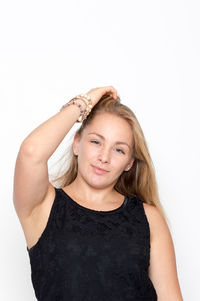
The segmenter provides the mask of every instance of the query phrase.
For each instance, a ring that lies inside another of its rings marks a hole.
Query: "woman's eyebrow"
[[[88,133],[88,135],[93,134],[98,136],[104,140],[105,140],[105,137],[101,135],[94,132],[90,132],[92,133]],[[131,149],[130,147],[126,142],[116,141],[116,144],[125,144],[126,145]]]

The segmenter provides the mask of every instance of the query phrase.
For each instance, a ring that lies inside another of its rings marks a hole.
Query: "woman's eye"
[[[125,153],[124,151],[120,149],[116,149],[118,153],[126,154]],[[93,140],[89,142],[96,144],[98,144],[100,143],[96,140]]]
[[[125,154],[123,150],[119,149],[116,150],[118,150],[122,153]]]

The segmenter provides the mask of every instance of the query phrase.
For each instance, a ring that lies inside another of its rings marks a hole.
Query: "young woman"
[[[42,301],[64,301],[68,300],[101,301],[106,300],[124,301],[128,300],[163,301],[183,301],[178,280],[174,248],[164,211],[159,199],[153,164],[148,149],[142,130],[134,113],[126,106],[122,104],[115,88],[110,86],[91,89],[87,94],[78,95],[62,107],[60,111],[33,131],[22,143],[17,157],[15,169],[13,198],[15,208],[25,234],[32,272],[31,276],[36,298]],[[47,162],[74,124],[82,121],[81,125],[75,134],[71,148],[71,158],[68,168],[64,174],[56,180],[61,182],[58,188],[51,184],[49,179]]]

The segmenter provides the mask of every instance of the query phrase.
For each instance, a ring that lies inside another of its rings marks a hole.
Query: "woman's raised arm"
[[[66,135],[75,123],[80,115],[80,108],[76,105],[69,105],[40,125],[35,129],[25,138],[20,147],[16,161],[14,177],[14,182],[13,197],[14,205],[18,215],[23,218],[30,216],[34,208],[42,202],[47,194],[49,185],[48,168],[47,161],[55,151]],[[113,94],[113,97],[117,98],[117,92],[111,85],[106,87],[95,88],[86,93],[91,97],[92,105],[93,106],[99,101],[104,94],[108,93]],[[84,105],[82,100],[80,100],[80,104]]]
[[[17,156],[14,175],[14,179],[13,198],[15,209],[20,219],[23,219],[29,217],[33,211],[33,209],[43,201],[47,193],[49,184],[48,167],[47,163],[49,158],[53,153],[76,121],[80,114],[80,110],[77,105],[72,105],[65,108],[63,111],[59,112],[43,123],[28,135],[28,136],[22,143]]]

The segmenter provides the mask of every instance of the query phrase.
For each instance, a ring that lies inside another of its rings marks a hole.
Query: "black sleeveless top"
[[[154,287],[148,275],[148,269],[150,262],[150,231],[149,224],[144,209],[142,200],[135,196],[125,196],[123,204],[116,209],[108,211],[98,211],[84,207],[73,200],[69,196],[62,188],[58,189],[54,187],[56,195],[51,209],[47,224],[42,234],[35,245],[29,249],[26,247],[29,255],[31,268],[31,279],[37,300],[44,301],[138,301],[153,301],[157,300],[157,295]]]

